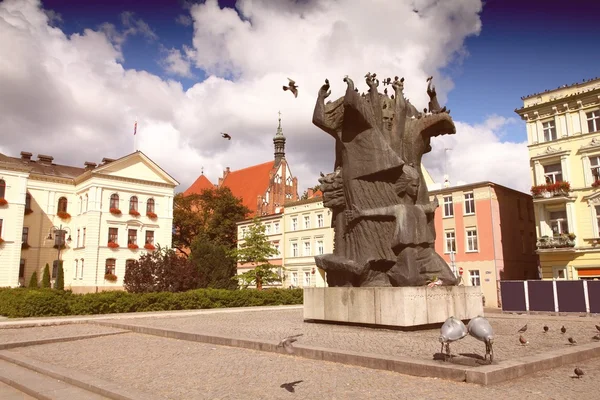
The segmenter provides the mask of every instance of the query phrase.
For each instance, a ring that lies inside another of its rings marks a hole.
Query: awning
[[[600,268],[588,268],[584,269],[577,269],[578,276],[599,276],[600,278]]]

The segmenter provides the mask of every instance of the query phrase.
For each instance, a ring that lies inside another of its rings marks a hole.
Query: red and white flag
[[[134,128],[134,136],[136,135],[137,131],[137,121],[135,121]]]

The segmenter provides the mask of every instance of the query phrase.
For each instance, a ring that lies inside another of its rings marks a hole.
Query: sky
[[[69,0],[3,0],[0,8],[0,153],[17,157],[21,151],[53,155],[55,163],[82,166],[85,161],[99,162],[103,157],[118,158],[140,149],[182,184],[175,191],[184,191],[203,172],[214,184],[227,166],[234,170],[273,160],[273,139],[281,110],[282,127],[286,138],[286,157],[302,191],[317,184],[319,173],[332,171],[334,158],[334,140],[311,123],[316,94],[327,77],[331,83],[333,100],[345,92],[344,75],[351,76],[361,91],[367,91],[363,76],[370,71],[382,76],[405,76],[405,94],[419,110],[427,106],[426,77],[433,74],[440,102],[450,108],[458,133],[432,139],[433,150],[424,156],[424,165],[438,183],[446,172],[452,185],[489,180],[528,193],[531,184],[524,122],[513,112],[523,104],[520,97],[599,76],[600,54],[597,43],[597,17],[600,13],[600,3],[587,0],[554,1],[476,0],[209,0],[197,2],[182,0]],[[298,99],[281,88],[292,77],[299,86]],[[232,141],[221,138],[220,132],[230,133]],[[132,133],[137,120],[137,135]]]

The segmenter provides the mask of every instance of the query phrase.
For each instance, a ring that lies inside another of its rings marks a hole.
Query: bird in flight
[[[292,92],[297,99],[298,91],[298,85],[297,87],[295,81],[289,78],[287,78],[289,82],[288,86],[283,86],[283,90],[286,91],[288,90]]]
[[[225,133],[221,132],[221,136],[224,138],[225,138],[229,140],[231,140],[231,136],[227,133]]]
[[[295,334],[297,335],[292,335],[285,338],[281,340],[277,346],[278,347],[283,347],[288,353],[292,354],[294,351],[292,344],[292,343],[296,342],[298,337],[303,336],[303,334]]]
[[[288,392],[293,393],[295,392],[295,386],[304,381],[302,380],[298,380],[300,381],[297,381],[286,383],[281,384],[280,387],[286,389]]]

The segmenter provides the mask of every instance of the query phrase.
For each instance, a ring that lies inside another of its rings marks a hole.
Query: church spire
[[[278,111],[279,117],[278,122],[279,120],[277,131],[273,139],[274,146],[274,150],[275,162],[278,163],[285,158],[285,143],[286,139],[284,135],[283,136],[283,131],[281,125],[281,113],[282,112]]]

